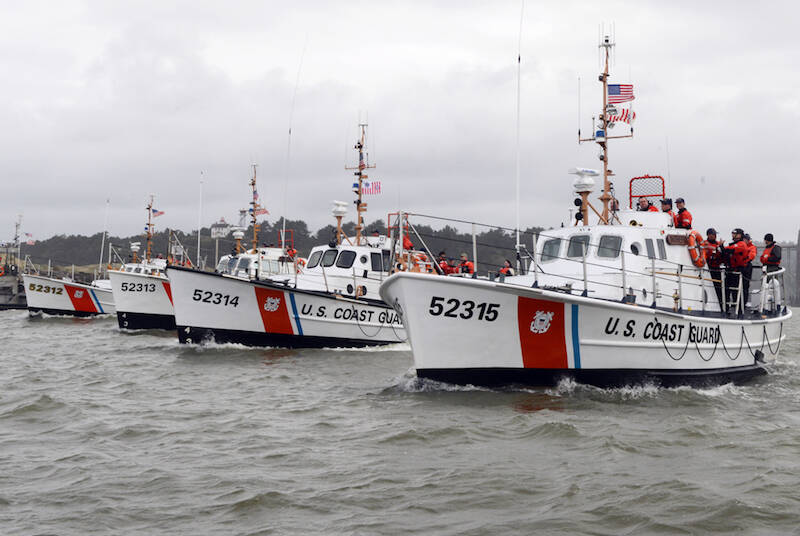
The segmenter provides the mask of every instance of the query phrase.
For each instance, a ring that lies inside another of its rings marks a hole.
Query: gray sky
[[[398,208],[514,227],[516,57],[521,2],[210,2],[161,0],[130,2],[7,2],[0,20],[0,65],[4,97],[0,103],[1,239],[9,239],[16,214],[23,213],[25,230],[42,239],[60,233],[92,233],[102,228],[106,197],[111,197],[110,232],[124,236],[142,230],[147,196],[155,193],[159,227],[197,228],[200,172],[204,172],[203,225],[225,216],[230,222],[247,203],[250,162],[259,163],[259,191],[273,219],[284,213],[283,188],[288,174],[287,217],[305,219],[313,230],[329,222],[332,199],[351,201],[351,174],[342,168],[354,162],[353,146],[359,114],[370,121],[371,178],[382,181],[384,194],[369,198],[370,221]],[[636,84],[636,138],[611,144],[610,157],[618,194],[626,200],[628,178],[646,173],[667,175],[666,141],[669,147],[669,196],[684,196],[700,230],[713,225],[727,237],[732,227],[741,226],[759,238],[771,230],[779,239],[795,241],[798,228],[795,133],[800,122],[800,42],[796,36],[797,7],[791,2],[526,2],[522,44],[522,226],[556,226],[567,219],[572,199],[570,166],[599,167],[596,144],[577,145],[577,77],[581,77],[582,132],[587,133],[601,97],[596,36],[600,22],[615,22],[617,47],[611,81]],[[292,125],[291,157],[287,174],[287,134],[295,82],[305,46]]]

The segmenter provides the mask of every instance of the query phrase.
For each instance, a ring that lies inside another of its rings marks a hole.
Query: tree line
[[[89,236],[79,235],[57,235],[30,245],[22,244],[22,256],[28,255],[35,264],[47,266],[48,261],[60,267],[97,265],[101,263],[101,245],[104,235],[99,232]],[[415,223],[412,216],[411,223],[413,227],[406,230],[416,249],[421,249],[425,246],[435,257],[443,250],[449,258],[457,259],[462,252],[473,258],[473,235],[450,225],[438,228],[432,226]],[[496,227],[482,227],[481,231],[475,235],[480,272],[496,271],[506,258],[514,262],[516,234],[509,230]],[[336,226],[327,225],[312,233],[305,221],[288,219],[286,223],[287,241],[292,238],[294,246],[302,256],[307,256],[312,247],[336,242]],[[193,263],[197,260],[197,233],[177,230],[164,229],[153,234],[152,256],[168,257],[168,239],[170,231],[181,242]],[[200,259],[209,268],[215,264],[217,251],[219,256],[231,253],[235,247],[235,241],[230,234],[226,238],[212,239],[210,227],[202,227],[200,233]],[[129,261],[132,253],[130,243],[141,242],[140,256],[144,255],[146,238],[143,234],[129,236],[106,236],[102,264],[108,262],[108,249],[109,243],[124,261]],[[283,219],[272,222],[265,220],[259,222],[258,242],[260,246],[279,246]],[[378,219],[364,226],[364,235],[387,234],[387,221]],[[521,233],[523,242],[530,250],[533,235],[539,232],[541,228],[529,228]],[[247,248],[251,247],[254,228],[250,224],[241,243]],[[355,236],[355,222],[345,222],[342,227],[346,235]],[[115,265],[119,262],[116,257],[111,260]]]

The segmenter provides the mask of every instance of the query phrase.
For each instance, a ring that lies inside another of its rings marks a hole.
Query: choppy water
[[[169,333],[119,333],[115,320],[29,319],[24,311],[0,311],[0,534],[454,534],[549,534],[800,533],[800,324],[794,321],[783,354],[770,375],[748,385],[699,390],[646,388],[604,390],[567,383],[556,388],[506,392],[457,388],[415,380],[408,346],[376,350],[268,350],[233,346],[183,347]]]

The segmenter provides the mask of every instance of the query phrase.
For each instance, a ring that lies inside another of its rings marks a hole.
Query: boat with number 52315
[[[603,86],[603,107],[591,138],[578,140],[599,143],[604,170],[573,169],[576,212],[575,225],[540,232],[532,253],[520,250],[524,268],[517,276],[496,278],[430,277],[401,272],[386,279],[379,290],[383,299],[394,307],[407,329],[418,377],[454,383],[484,385],[552,385],[564,378],[601,386],[653,383],[658,385],[709,384],[746,380],[766,372],[764,365],[776,357],[785,338],[785,326],[792,313],[786,305],[782,269],[756,270],[748,293],[742,272],[722,266],[719,270],[707,266],[699,232],[678,227],[669,213],[633,210],[639,199],[657,200],[665,196],[664,178],[648,175],[630,180],[628,210],[613,195],[607,148],[609,140],[634,135],[607,136],[611,123],[631,116],[613,107],[620,102],[618,86],[612,91],[608,82],[608,55],[613,44],[607,36],[599,44],[606,54],[605,71],[599,76]],[[602,178],[601,206],[596,208],[590,201],[595,175]]]

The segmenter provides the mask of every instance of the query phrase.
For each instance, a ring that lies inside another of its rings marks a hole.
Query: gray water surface
[[[179,345],[173,333],[120,333],[114,319],[29,318],[25,311],[0,311],[0,534],[20,534],[426,534],[702,534],[707,533],[800,534],[800,324],[793,321],[780,358],[769,375],[744,386],[727,385],[708,389],[643,387],[607,390],[566,383],[557,388],[503,391],[463,388],[416,380],[407,345],[372,350],[308,350],[250,349],[234,345],[195,347]]]

